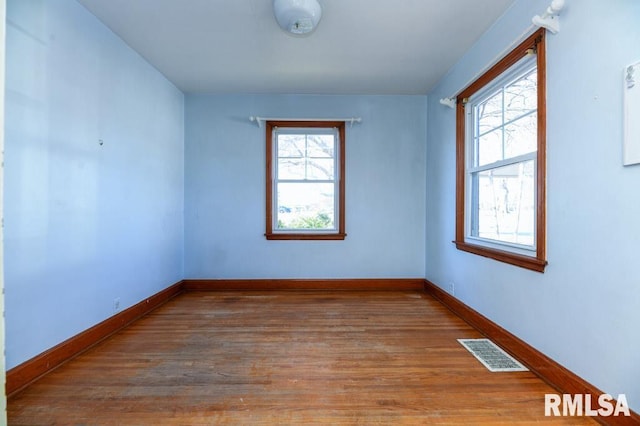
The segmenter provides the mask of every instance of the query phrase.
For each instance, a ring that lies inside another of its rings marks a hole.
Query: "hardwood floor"
[[[428,295],[418,291],[392,292],[279,292],[189,292],[180,296],[45,377],[8,400],[9,425],[197,425],[220,424],[522,424],[594,424],[587,418],[552,418],[544,416],[544,393],[558,393],[529,372],[491,373],[455,340],[482,336]]]

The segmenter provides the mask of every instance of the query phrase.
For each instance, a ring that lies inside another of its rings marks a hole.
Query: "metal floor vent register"
[[[504,372],[529,371],[526,367],[512,357],[503,350],[488,339],[457,339],[461,344],[491,372]]]

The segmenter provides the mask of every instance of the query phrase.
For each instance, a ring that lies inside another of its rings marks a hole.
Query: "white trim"
[[[484,165],[476,167],[467,167],[467,174],[471,175],[472,174],[482,172],[488,170],[500,168],[515,164],[533,160],[535,161],[537,157],[537,150],[529,153],[514,157],[511,157],[507,159],[498,161]]]
[[[472,244],[489,248],[497,249],[535,258],[537,251],[535,245],[535,240],[533,246],[509,242],[500,241],[487,238],[468,236],[466,236],[464,241]]]
[[[519,115],[512,119],[504,122],[501,126],[497,127],[495,127],[482,133],[480,133],[475,137],[479,138],[492,132],[496,130],[501,127],[503,128],[519,120],[535,113],[537,113],[537,108],[536,110],[532,110],[523,114]]]

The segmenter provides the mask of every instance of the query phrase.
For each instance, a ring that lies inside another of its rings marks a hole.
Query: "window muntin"
[[[456,133],[456,237],[454,242],[459,249],[543,273],[546,265],[546,83],[546,56],[544,42],[545,32],[541,29],[528,38],[461,92],[457,98]]]
[[[267,232],[267,239],[344,239],[344,122],[267,122]]]
[[[472,167],[476,167],[528,153],[536,152],[537,148],[537,74],[535,57],[531,55],[518,64],[510,73],[502,78],[506,82],[498,81],[491,85],[489,93],[481,92],[471,98],[466,106],[468,120],[468,128],[474,129],[474,154]]]

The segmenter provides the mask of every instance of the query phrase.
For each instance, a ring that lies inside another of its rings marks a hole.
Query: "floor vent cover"
[[[488,339],[457,339],[461,344],[491,372],[502,372],[529,371],[526,367],[512,357]]]

